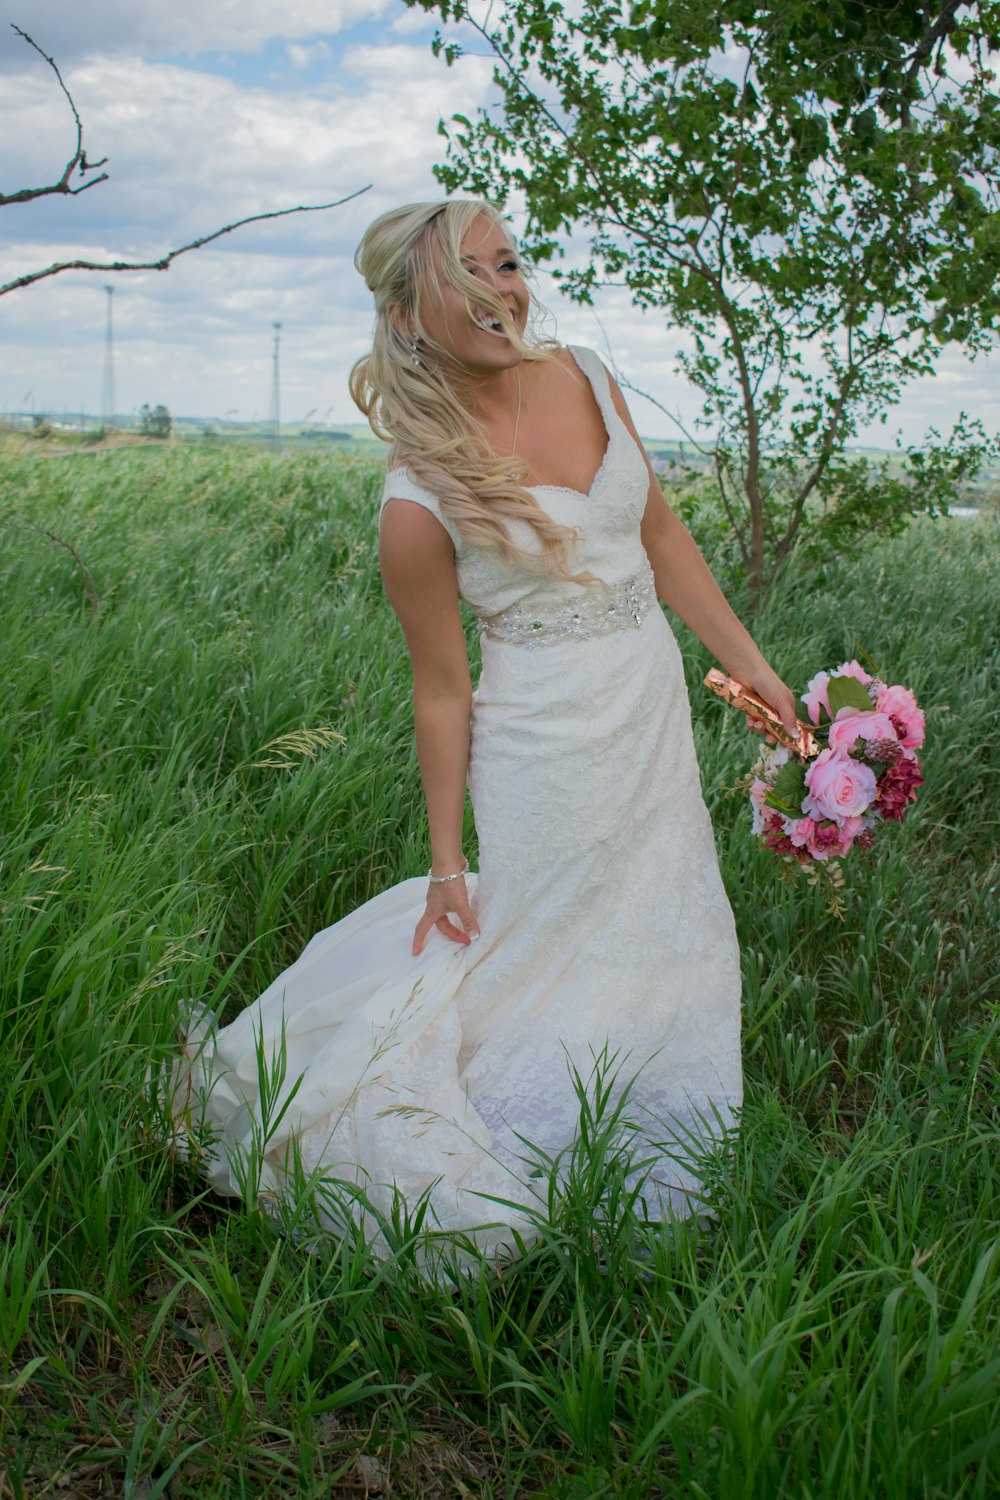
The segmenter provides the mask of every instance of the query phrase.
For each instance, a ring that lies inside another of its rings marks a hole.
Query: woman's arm
[[[658,596],[693,630],[731,676],[753,689],[778,712],[785,728],[796,733],[795,697],[769,665],[723,595],[690,533],[669,506],[647,457],[650,481],[647,501],[641,525],[641,539],[651,565]],[[612,380],[614,403],[642,451],[641,443],[621,393]],[[759,721],[747,719],[751,728],[762,731],[765,726]]]
[[[383,509],[380,533],[380,562],[385,590],[403,628],[413,667],[415,741],[428,812],[433,875],[450,875],[463,867],[462,839],[471,721],[471,684],[466,643],[460,619],[453,544],[438,520],[417,502],[392,498]],[[454,941],[467,944],[478,931],[463,878],[429,886],[427,908],[415,930],[413,952],[419,954],[432,925]],[[458,916],[462,929],[449,921],[449,912]]]

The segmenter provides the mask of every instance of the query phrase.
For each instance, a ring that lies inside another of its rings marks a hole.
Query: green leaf
[[[791,817],[802,817],[802,804],[793,804],[777,796],[772,790],[767,793],[764,799],[765,805]]]
[[[830,677],[827,692],[831,713],[834,718],[841,708],[850,707],[862,710],[870,710],[873,704],[864,686],[858,679],[848,676]]]
[[[796,815],[801,814],[801,804],[806,791],[805,782],[805,765],[796,759],[790,759],[781,768],[765,800],[768,805],[777,806],[783,811],[789,811]],[[773,803],[772,796],[776,799]]]

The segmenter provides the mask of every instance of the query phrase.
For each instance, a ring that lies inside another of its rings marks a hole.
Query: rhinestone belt
[[[572,603],[534,610],[518,604],[492,615],[478,615],[480,632],[490,639],[521,645],[527,648],[557,644],[566,640],[584,640],[640,627],[649,614],[658,607],[652,572],[648,565],[642,570],[605,588],[588,587],[582,595],[575,595]]]

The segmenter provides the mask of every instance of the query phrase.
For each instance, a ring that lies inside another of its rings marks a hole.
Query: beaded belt
[[[514,605],[493,615],[478,615],[480,632],[491,639],[521,645],[527,648],[557,644],[566,640],[584,640],[640,627],[648,615],[658,608],[653,575],[648,565],[642,570],[605,588],[589,587],[571,603],[532,611],[529,607]]]

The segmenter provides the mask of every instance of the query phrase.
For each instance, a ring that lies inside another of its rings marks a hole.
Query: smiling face
[[[449,271],[449,257],[435,228],[431,233],[429,273],[421,289],[419,309],[419,336],[430,348],[429,353],[455,362],[471,378],[483,378],[518,365],[524,354],[504,330],[501,309],[517,334],[523,336],[529,312],[529,293],[520,270],[520,261],[505,227],[483,214],[475,218],[458,247],[463,285],[458,286]]]

